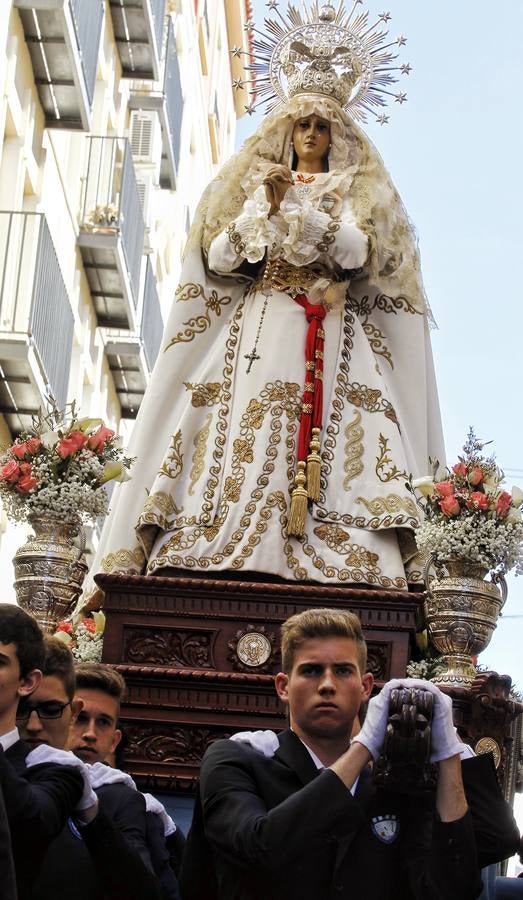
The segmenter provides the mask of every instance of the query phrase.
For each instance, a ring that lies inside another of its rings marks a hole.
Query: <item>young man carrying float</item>
[[[452,701],[429,682],[391,680],[370,703],[364,725],[351,742],[354,724],[362,703],[369,701],[374,677],[366,671],[366,647],[359,620],[350,612],[316,609],[291,617],[282,627],[282,670],[274,680],[279,697],[288,707],[290,728],[277,736],[268,731],[215,742],[206,752],[201,767],[200,797],[188,841],[182,879],[183,900],[267,900],[347,898],[370,900],[473,900],[481,893],[480,867],[513,854],[520,838],[510,811],[501,794],[490,758],[459,759],[466,747],[459,740],[452,722]],[[386,731],[390,691],[402,684],[430,689],[434,696],[431,760],[439,765],[436,793],[413,797],[374,787],[367,764],[380,755]]]

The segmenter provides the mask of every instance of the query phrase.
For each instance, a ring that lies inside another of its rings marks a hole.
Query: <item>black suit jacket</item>
[[[305,747],[291,731],[279,735],[280,745],[273,759],[267,759],[249,747],[232,741],[217,741],[203,757],[200,782],[201,806],[197,807],[188,840],[182,873],[182,895],[185,900],[268,900],[333,900],[337,898],[368,900],[473,900],[481,891],[473,819],[469,813],[457,822],[444,824],[439,821],[431,794],[416,799],[376,789],[367,772],[363,772],[354,798],[331,770],[319,773]],[[482,844],[495,854],[495,847],[489,842],[488,815],[478,814],[482,829]],[[469,766],[469,780],[474,783],[474,766]]]
[[[83,780],[77,769],[55,764],[44,764],[27,768],[25,759],[33,748],[20,739],[4,753],[0,746],[0,781],[11,832],[13,856],[15,865],[19,900],[26,900],[30,895],[32,884],[38,872],[48,846],[60,831],[82,794]]]
[[[2,900],[16,900],[16,881],[13,857],[12,854],[10,830],[1,787],[0,788],[0,876],[1,894]]]
[[[121,783],[104,785],[95,791],[99,800],[99,811],[92,823],[79,829],[70,818],[57,838],[50,845],[40,872],[33,889],[32,900],[95,900],[162,900],[161,885],[153,871],[146,839],[146,815],[143,795]]]

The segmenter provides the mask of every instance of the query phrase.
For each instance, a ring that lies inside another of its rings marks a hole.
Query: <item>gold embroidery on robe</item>
[[[179,285],[175,293],[177,302],[202,298],[205,302],[205,311],[183,323],[184,330],[177,333],[169,342],[164,349],[164,353],[178,343],[186,343],[192,341],[196,335],[205,332],[211,324],[210,311],[218,317],[221,315],[222,307],[227,305],[232,301],[232,297],[228,295],[220,297],[215,289],[211,290],[209,296],[205,295],[203,286],[199,284],[188,283]]]
[[[208,413],[205,424],[197,433],[193,441],[195,450],[192,461],[192,466],[190,472],[190,485],[187,493],[192,496],[194,493],[194,487],[203,473],[205,466],[205,460],[208,440],[212,418],[212,414]]]
[[[145,556],[141,547],[137,546],[131,550],[122,548],[105,556],[100,564],[102,572],[106,573],[117,572],[123,572],[131,570],[136,571],[141,571],[145,562]]]
[[[343,483],[344,489],[347,491],[351,490],[350,481],[362,472],[364,468],[362,460],[364,453],[364,447],[362,442],[364,435],[364,429],[360,424],[362,416],[358,410],[354,410],[355,415],[353,419],[347,426],[345,430],[346,443],[345,444],[345,456],[344,465],[345,477]]]
[[[192,406],[196,408],[206,406],[213,406],[218,402],[221,389],[220,382],[199,383],[195,384],[188,382],[183,382],[186,390],[192,392],[191,402]]]
[[[379,455],[375,458],[377,459],[375,470],[377,475],[381,482],[386,483],[396,480],[407,480],[408,474],[404,471],[400,471],[394,463],[390,454],[389,440],[384,435],[380,433],[379,438]]]
[[[385,497],[377,497],[369,500],[363,497],[357,497],[355,502],[363,504],[373,516],[381,516],[387,513],[395,514],[403,511],[413,518],[417,520],[417,509],[416,504],[412,499],[394,494],[390,494]]]
[[[182,435],[180,429],[172,437],[167,455],[162,465],[159,473],[173,480],[179,477],[183,469],[183,455],[181,451]]]

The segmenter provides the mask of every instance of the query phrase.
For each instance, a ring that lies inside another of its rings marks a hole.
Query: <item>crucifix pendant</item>
[[[250,354],[245,354],[244,357],[249,360],[249,364],[246,371],[246,374],[249,374],[252,366],[253,362],[260,359],[260,356],[256,354],[256,348],[254,347]]]

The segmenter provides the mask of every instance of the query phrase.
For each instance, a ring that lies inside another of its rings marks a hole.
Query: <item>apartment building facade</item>
[[[60,406],[74,399],[83,416],[101,417],[125,437],[129,435],[159,349],[164,322],[175,291],[185,238],[201,191],[233,151],[237,119],[248,101],[244,89],[234,90],[232,82],[241,75],[241,62],[228,51],[233,44],[248,48],[245,24],[251,14],[249,0],[5,0],[9,14],[0,16],[0,358],[0,444],[6,445],[25,428],[50,393]],[[10,524],[0,509],[0,565],[4,578],[4,600],[14,599],[10,578],[12,554],[25,538],[26,528]],[[91,549],[97,542],[96,528],[87,535]]]

